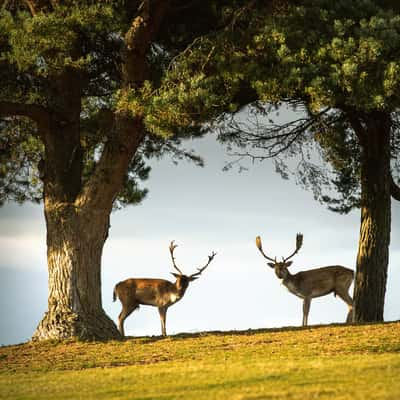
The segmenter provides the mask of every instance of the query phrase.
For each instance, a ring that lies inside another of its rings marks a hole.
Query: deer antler
[[[175,258],[173,254],[176,247],[178,247],[178,245],[174,244],[174,239],[170,244],[169,249],[174,268],[181,274],[179,275],[183,275],[182,271],[178,268],[175,262]]]
[[[210,256],[208,256],[208,260],[207,264],[203,267],[202,268],[198,268],[198,272],[194,273],[195,274],[190,275],[191,278],[199,276],[208,266],[213,259],[217,253],[215,253],[214,250]]]
[[[303,242],[303,235],[301,233],[297,233],[296,238],[296,248],[294,252],[289,256],[288,257],[283,259],[283,262],[285,262],[289,260],[291,258],[299,251],[302,246]]]
[[[262,248],[262,244],[260,236],[257,236],[256,239],[256,245],[259,250],[264,257],[269,260],[275,263],[276,263],[276,257],[273,259],[267,256],[264,252]]]

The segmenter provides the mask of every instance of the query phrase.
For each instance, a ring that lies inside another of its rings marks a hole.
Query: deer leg
[[[161,323],[162,332],[162,336],[166,337],[166,316],[167,308],[165,307],[159,307],[158,309],[159,311]]]
[[[307,297],[305,297],[303,303],[303,321],[302,325],[305,326],[307,326],[309,310],[310,308],[311,298]]]
[[[124,326],[123,325],[125,320],[138,306],[136,303],[135,305],[131,305],[127,307],[123,306],[123,308],[118,318],[119,322],[118,327],[120,332],[123,337],[125,337],[124,328]]]
[[[349,294],[348,295],[347,291],[337,291],[337,295],[347,304],[349,309],[348,314],[346,319],[346,323],[352,323],[353,321],[353,301]]]

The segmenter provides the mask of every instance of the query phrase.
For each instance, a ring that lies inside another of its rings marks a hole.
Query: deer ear
[[[180,277],[180,275],[172,272],[171,274],[176,278]]]
[[[195,280],[199,278],[200,277],[190,277],[189,280],[190,282]]]
[[[275,264],[273,263],[266,263],[272,268],[276,267],[275,266]]]
[[[285,263],[286,265],[286,267],[290,267],[293,263],[293,261],[290,261]]]

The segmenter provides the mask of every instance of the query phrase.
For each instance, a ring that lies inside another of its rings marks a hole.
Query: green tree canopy
[[[261,150],[247,155],[265,157],[299,154],[302,145],[317,141],[324,160],[329,162],[336,175],[333,181],[341,197],[343,207],[338,211],[348,211],[354,206],[359,206],[359,176],[359,144],[349,120],[350,115],[356,113],[371,113],[379,111],[390,113],[391,123],[391,157],[394,177],[400,172],[399,149],[399,129],[400,73],[400,17],[398,2],[357,1],[353,2],[299,1],[288,7],[268,9],[250,8],[218,35],[203,37],[193,46],[190,56],[178,61],[169,73],[170,85],[164,85],[159,96],[153,99],[159,107],[155,107],[157,116],[173,105],[175,113],[171,111],[168,132],[179,131],[194,114],[205,116],[195,111],[205,105],[214,119],[215,127],[220,129],[222,141]],[[292,121],[281,123],[273,114],[282,109],[292,110]],[[193,78],[177,85],[178,77],[187,74]],[[321,195],[320,200],[333,200]],[[158,119],[150,115],[150,123]],[[151,126],[155,130],[164,128]]]
[[[8,1],[3,4],[0,16],[0,77],[2,84],[0,92],[2,119],[0,123],[2,135],[0,139],[0,202],[10,200],[21,202],[28,200],[37,202],[42,199],[41,160],[45,160],[45,151],[39,127],[32,121],[47,107],[59,107],[63,99],[56,96],[57,82],[66,71],[74,71],[81,84],[80,141],[83,158],[82,185],[86,182],[93,172],[103,147],[114,131],[114,110],[134,110],[135,94],[138,90],[133,88],[121,95],[121,53],[124,45],[123,34],[127,29],[141,2],[132,2],[128,5],[121,1],[91,2],[55,2],[55,6],[41,2]],[[193,12],[182,7],[171,15],[178,25],[165,24],[162,34],[146,56],[149,72],[142,93],[151,86],[159,87],[166,68],[174,56],[198,34],[199,29],[211,29],[203,21],[215,22],[218,17],[211,3],[204,7],[194,4],[199,19],[193,20]],[[178,147],[183,136],[190,137],[195,131],[182,135],[172,134],[147,136],[131,163],[125,176],[124,189],[119,192],[116,205],[134,204],[143,198],[147,191],[138,187],[138,182],[147,178],[149,170],[143,159],[153,156],[159,156],[168,151],[175,159],[186,157],[200,164],[200,158]],[[195,29],[188,31],[188,26],[181,21],[185,19]],[[131,100],[128,105],[125,101],[127,97]]]

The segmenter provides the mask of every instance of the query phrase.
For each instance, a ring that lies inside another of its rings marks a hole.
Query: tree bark
[[[391,185],[390,162],[390,131],[391,127],[390,116],[382,112],[375,112],[361,117],[357,124],[353,124],[362,149],[361,160],[361,222],[360,235],[357,259],[357,267],[354,294],[354,322],[366,322],[383,321],[389,252],[391,221]]]
[[[47,229],[47,252],[49,276],[48,283],[49,290],[48,303],[48,310],[39,324],[33,336],[33,340],[78,338],[82,340],[94,340],[117,339],[121,337],[114,323],[103,311],[101,296],[101,258],[103,247],[108,231],[110,210],[82,210],[70,204],[65,205],[60,203],[55,207],[47,206],[45,210]]]

